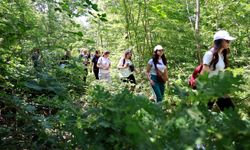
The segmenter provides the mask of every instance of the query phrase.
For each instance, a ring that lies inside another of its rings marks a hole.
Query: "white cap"
[[[221,31],[217,31],[214,36],[214,41],[217,40],[222,39],[232,41],[230,40],[234,40],[237,39],[229,35],[230,34],[226,31],[222,30]]]
[[[160,45],[156,45],[158,46],[155,46],[154,51],[161,50],[164,48]]]

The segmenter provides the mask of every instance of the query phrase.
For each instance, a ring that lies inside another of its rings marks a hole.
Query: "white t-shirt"
[[[151,67],[150,74],[154,75],[158,75],[156,73],[155,66],[153,60],[154,59],[150,59],[148,62],[148,63]],[[158,70],[161,70],[159,71],[164,72],[165,68],[166,70],[166,64],[165,66],[162,60],[163,59],[159,59],[157,65]]]
[[[127,67],[125,68],[119,68],[119,75],[121,78],[128,77],[132,74],[134,73],[129,69],[131,68]],[[125,66],[127,65],[128,66],[132,65],[132,61],[128,59],[125,59],[124,67]],[[123,67],[124,58],[121,58],[118,64],[119,67]]]
[[[102,67],[100,68],[99,69],[99,73],[104,73],[105,74],[110,72],[109,68],[111,63],[109,59],[110,58],[100,57],[98,60],[97,64],[98,64]],[[106,69],[107,68],[109,69]]]
[[[220,54],[219,55],[219,59],[217,65],[216,63],[216,68],[217,69],[213,70],[213,65],[211,65],[209,75],[209,77],[211,77],[215,75],[218,75],[219,71],[223,71],[225,68],[224,57],[222,53]],[[203,59],[203,64],[205,64],[209,66],[213,58],[213,49],[212,49],[208,51],[207,51],[204,56]]]

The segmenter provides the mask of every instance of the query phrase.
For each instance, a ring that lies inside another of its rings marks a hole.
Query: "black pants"
[[[93,71],[96,79],[99,80],[99,76],[98,75],[99,73],[99,69],[94,69]]]
[[[230,108],[234,109],[235,107],[231,99],[232,98],[226,97],[221,97],[223,98],[218,98],[216,102],[216,103],[222,112],[223,110],[224,112],[225,107],[226,109]],[[213,106],[215,102],[214,101],[212,102],[208,102],[208,108],[211,109],[212,109]]]
[[[133,74],[132,74],[126,78],[122,78],[123,83],[124,82],[136,84],[135,78]]]
[[[83,79],[85,83],[87,78],[88,73],[88,69],[86,68],[84,68],[84,72],[85,72]]]

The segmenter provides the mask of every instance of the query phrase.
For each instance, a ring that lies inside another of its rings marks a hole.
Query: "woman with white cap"
[[[220,71],[222,71],[226,68],[227,68],[229,64],[228,57],[230,51],[229,46],[230,46],[230,42],[235,39],[234,37],[230,36],[228,32],[223,30],[216,32],[213,39],[214,41],[213,47],[208,51],[205,54],[203,58],[203,67],[201,73],[202,75],[204,72],[208,72],[209,73],[209,77],[211,77],[215,75],[218,75]],[[217,102],[216,102],[220,109],[223,111],[224,108],[233,107],[235,107],[234,106],[231,100],[228,100],[231,98],[219,98]],[[208,105],[209,108],[212,108],[214,102],[209,102]]]
[[[161,45],[157,45],[154,49],[154,53],[152,59],[151,58],[148,62],[146,73],[148,79],[155,93],[157,102],[161,102],[162,101],[164,96],[165,86],[166,81],[168,81],[168,77],[167,62],[166,58],[164,54],[164,50],[162,46]]]
[[[212,48],[208,51],[205,54],[203,58],[203,68],[201,72],[201,74],[205,72],[205,71],[209,73],[209,77],[216,75],[220,72],[218,71],[223,71],[224,69],[228,67],[228,55],[230,51],[229,50],[230,41],[234,40],[235,38],[229,35],[230,34],[226,31],[223,30],[216,32],[214,36],[214,44]]]

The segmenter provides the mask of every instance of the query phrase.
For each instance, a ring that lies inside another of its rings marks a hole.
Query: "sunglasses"
[[[157,51],[163,52],[163,49],[158,49]]]
[[[230,43],[230,40],[225,40],[226,43]]]

